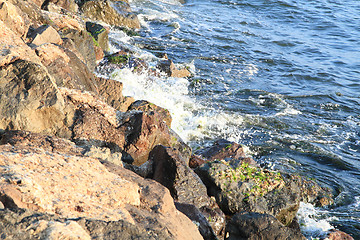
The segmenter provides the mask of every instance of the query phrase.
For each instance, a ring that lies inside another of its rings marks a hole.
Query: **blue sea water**
[[[199,146],[208,144],[219,138],[225,138],[246,145],[249,153],[264,166],[296,173],[312,178],[333,189],[336,196],[335,205],[327,209],[319,209],[317,216],[312,216],[316,222],[325,221],[333,226],[350,234],[356,239],[360,239],[360,0],[352,0],[187,0],[182,4],[176,0],[133,0],[129,3],[140,18],[142,26],[139,37],[127,38],[119,33],[113,33],[111,39],[115,50],[118,42],[138,50],[139,55],[151,59],[165,53],[175,62],[188,67],[194,75],[190,79],[154,78],[133,75],[125,71],[114,73],[113,77],[125,82],[124,93],[139,98],[145,98],[171,110],[174,119],[173,128],[195,149]]]

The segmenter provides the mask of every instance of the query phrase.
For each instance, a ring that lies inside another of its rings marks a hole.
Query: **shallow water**
[[[317,180],[333,188],[337,196],[335,206],[319,213],[314,219],[327,221],[331,225],[351,234],[356,239],[360,239],[360,62],[360,0],[337,1],[333,0],[286,1],[266,0],[189,0],[182,4],[175,0],[131,0],[132,8],[139,14],[143,28],[140,37],[124,38],[120,33],[112,32],[113,47],[116,51],[116,43],[124,42],[138,51],[143,58],[156,59],[155,55],[167,53],[170,59],[189,67],[194,75],[191,79],[156,78],[134,75],[127,70],[113,73],[113,77],[125,82],[124,93],[140,99],[146,99],[170,110],[174,117],[173,128],[194,148],[220,138],[225,138],[246,145],[255,159],[269,167],[298,173]]]

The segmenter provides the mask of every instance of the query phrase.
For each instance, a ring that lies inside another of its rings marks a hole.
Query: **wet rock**
[[[122,7],[123,3],[113,2],[106,0],[95,0],[86,2],[82,5],[81,10],[86,17],[99,21],[102,21],[108,24],[116,26],[125,26],[131,28],[140,28],[140,24],[137,16],[132,13],[127,11],[127,8]]]
[[[77,57],[78,56],[68,49],[52,44],[47,43],[40,46],[36,47],[36,52],[44,66],[46,66],[49,73],[55,80],[58,87],[67,87],[65,88],[84,90],[88,91],[97,92],[97,87],[95,83],[95,77],[93,73],[88,69],[87,65]]]
[[[160,61],[160,62],[157,66],[159,70],[163,72],[169,77],[171,77],[182,78],[191,76],[191,73],[185,68],[180,69],[176,68],[176,67],[172,60],[167,59]]]
[[[71,133],[69,127],[72,123],[74,115],[74,107],[70,104],[65,104],[65,100],[62,96],[54,82],[48,74],[45,68],[38,64],[22,60],[18,60],[7,66],[0,68],[0,128],[12,130],[26,130],[41,133],[66,137],[70,137]]]
[[[196,151],[195,154],[201,158],[207,160],[205,161],[210,161],[228,159],[241,159],[246,157],[244,151],[243,147],[239,144],[223,139],[221,139],[217,141],[211,146]],[[253,165],[256,165],[255,161]]]
[[[230,160],[229,162],[223,161],[215,161],[206,163],[195,169],[196,172],[200,177],[206,186],[210,195],[215,197],[220,208],[227,214],[233,214],[242,211],[266,213],[276,216],[283,224],[287,225],[291,223],[299,207],[300,199],[300,190],[297,185],[289,181],[285,181],[280,174],[251,166],[238,160]]]
[[[135,57],[131,52],[123,51],[118,51],[120,52],[115,53],[104,58],[104,60],[99,63],[98,67],[98,71],[101,72],[111,73],[115,71],[113,70],[120,69],[128,68],[130,69],[134,72],[140,74],[146,72],[150,74],[154,74],[153,73],[146,62],[142,59]]]
[[[99,24],[92,22],[86,22],[86,30],[91,33],[92,36],[96,41],[103,51],[109,51],[109,40],[108,35],[109,31],[106,28]]]
[[[330,205],[334,204],[333,195],[330,189],[325,187],[321,186],[313,180],[307,179],[306,178],[295,175],[283,174],[284,177],[293,182],[300,188],[301,197],[301,201],[313,204],[317,207],[322,207]]]
[[[68,28],[64,28],[60,33],[61,37],[64,38],[68,38],[72,40],[73,41],[76,48],[81,54],[85,60],[85,62],[88,67],[92,73],[95,69],[96,65],[96,58],[95,54],[94,43],[92,38],[90,34],[85,30],[78,31],[74,29]]]
[[[353,240],[355,239],[348,234],[344,232],[338,230],[334,230],[332,231],[326,236],[325,240]]]
[[[280,240],[304,240],[306,239],[300,232],[290,228],[286,227],[281,223],[274,217],[270,215],[266,214],[262,214],[253,212],[249,213],[247,212],[243,212],[235,215],[227,225],[226,230],[226,239],[233,240],[242,240],[254,239],[271,240],[275,239]]]
[[[115,80],[103,78],[100,78],[100,77],[95,79],[96,83],[97,84],[100,96],[101,96],[105,99],[106,103],[107,103],[117,110],[123,112],[127,111],[129,107],[135,100],[131,97],[127,97],[123,96],[122,92],[123,88],[123,84],[120,82]]]
[[[215,240],[218,238],[216,236],[208,221],[200,211],[200,210],[193,205],[189,204],[180,203],[176,202],[175,205],[177,209],[178,210],[183,213],[192,221],[198,225],[198,228],[200,233],[204,239]]]
[[[162,120],[167,124],[170,129],[171,125],[172,118],[169,111],[168,110],[158,106],[154,104],[144,100],[137,100],[129,106],[128,110],[130,111],[132,110],[141,111],[148,114],[152,114],[154,111],[158,113],[161,117]]]
[[[199,157],[201,156],[193,155],[192,155],[189,161],[189,167],[193,169],[196,168],[201,165],[207,162],[207,160],[204,160],[206,159]]]

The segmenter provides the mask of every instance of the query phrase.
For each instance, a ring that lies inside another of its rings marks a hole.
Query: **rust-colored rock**
[[[337,230],[333,230],[333,231],[329,233],[325,239],[328,240],[353,240],[355,239],[348,234],[344,232]]]
[[[153,114],[153,112],[157,112],[161,117],[162,120],[167,124],[170,129],[171,126],[172,118],[169,111],[168,110],[158,106],[154,104],[144,100],[137,100],[129,106],[128,110],[130,111],[133,110],[141,111],[148,114]]]

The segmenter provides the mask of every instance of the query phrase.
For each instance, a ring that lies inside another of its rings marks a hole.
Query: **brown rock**
[[[171,128],[172,116],[171,118],[170,112],[166,109],[165,109],[147,101],[143,100],[137,100],[129,106],[128,110],[130,111],[132,110],[141,111],[148,114],[153,114],[153,112],[157,112],[161,117],[161,121],[162,120],[167,124],[169,128]]]
[[[43,25],[38,28],[34,30],[30,33],[29,37],[31,40],[32,38],[31,43],[37,45],[41,45],[47,43],[61,44],[62,43],[62,39],[61,38],[57,31],[52,27],[48,25]]]
[[[337,230],[333,230],[333,231],[329,233],[325,239],[328,240],[353,240],[355,239],[348,234],[344,232]]]
[[[163,60],[159,63],[157,67],[168,76],[171,77],[182,78],[191,76],[191,74],[186,68],[178,69],[176,67],[172,60],[166,59],[168,60]]]
[[[207,191],[205,186],[197,175],[187,166],[186,161],[182,159],[176,149],[171,148],[158,145],[150,152],[149,158],[153,163],[154,174],[152,178],[169,189],[172,196],[177,202],[181,203],[192,204],[199,208],[210,205],[210,199],[207,195]]]
[[[123,112],[127,111],[129,107],[134,101],[134,99],[130,97],[125,97],[122,95],[123,85],[121,82],[114,80],[103,78],[95,78],[99,90],[99,94],[105,99],[106,103],[107,103],[117,110]]]
[[[74,107],[70,104],[65,104],[65,100],[58,90],[53,80],[48,74],[45,68],[38,64],[22,60],[18,60],[13,63],[5,67],[0,68],[0,128],[12,130],[25,130],[59,136],[70,137],[71,133],[68,128],[72,123],[74,115]]]
[[[30,204],[33,210],[35,206],[40,211],[60,215],[64,217],[87,217],[105,220],[115,220],[122,219],[134,223],[134,221],[129,213],[124,207],[127,203],[134,206],[140,206],[139,186],[135,183],[108,172],[102,164],[97,160],[89,158],[65,155],[54,153],[50,154],[42,150],[35,152],[30,148],[15,148],[12,146],[2,145],[0,159],[2,182],[1,184],[9,184],[19,192],[21,193],[19,199],[15,196],[7,195],[14,201],[20,201],[16,207],[23,207]]]
[[[199,156],[195,155],[192,155],[189,162],[189,167],[193,169],[207,162],[208,161],[204,159]]]
[[[61,37],[64,38],[68,38],[72,40],[73,41],[76,48],[81,54],[85,60],[85,62],[90,71],[94,72],[96,65],[96,59],[95,54],[94,43],[92,38],[90,34],[85,30],[81,30],[79,31],[74,29],[68,28],[64,28],[60,33]]]
[[[95,46],[95,57],[97,61],[99,61],[103,59],[105,55],[103,49],[101,47]]]
[[[224,139],[217,140],[212,146],[196,151],[195,154],[209,161],[220,160],[226,159],[227,158],[236,159],[245,158],[245,154],[242,146],[236,143],[228,141]]]
[[[45,6],[43,3],[42,8],[48,9],[47,6],[51,3],[64,9],[68,10],[68,11],[76,13],[78,10],[78,6],[75,2],[74,0],[46,0],[45,2]]]
[[[118,175],[130,181],[134,181],[138,183],[141,189],[140,193],[141,199],[140,204],[140,208],[137,208],[130,206],[129,212],[138,220],[138,224],[147,229],[150,229],[167,232],[171,234],[172,238],[177,239],[203,239],[197,229],[194,223],[193,223],[184,215],[178,211],[176,209],[168,190],[159,184],[151,180],[144,179],[132,172],[118,167],[115,165],[109,163],[103,162],[109,171]],[[151,211],[153,214],[145,214],[144,210]],[[141,211],[138,209],[144,209]]]
[[[33,50],[24,43],[24,41],[11,30],[0,20],[0,33],[1,31],[0,40],[0,67],[7,65],[16,61],[20,59],[31,61],[40,65],[40,61]]]
[[[150,151],[157,145],[162,144],[166,146],[169,146],[171,142],[170,130],[166,124],[161,120],[161,116],[156,112],[152,114],[148,114],[141,112],[134,112],[130,111],[123,116],[130,116],[125,122],[129,122],[126,125],[130,127],[130,131],[127,129],[125,151],[130,154],[133,159],[133,164],[138,166],[144,163],[148,160]]]
[[[121,27],[122,26],[133,28],[140,28],[140,24],[137,16],[132,13],[125,11],[118,11],[112,6],[116,6],[121,8],[121,4],[113,3],[108,0],[102,1],[104,0],[95,0],[93,1],[89,1],[84,3],[84,4],[81,8],[81,10],[86,17],[99,21],[102,21],[108,24]]]
[[[50,74],[55,80],[58,87],[67,87],[65,88],[84,90],[88,91],[97,92],[97,87],[95,83],[95,76],[81,60],[73,52],[68,49],[52,44],[44,44],[36,48],[36,52],[44,66],[45,66]]]
[[[15,33],[20,37],[22,37],[26,36],[30,23],[30,21],[27,15],[22,12],[19,8],[8,1],[1,0],[0,3],[0,19],[7,27],[11,26],[11,30]]]

